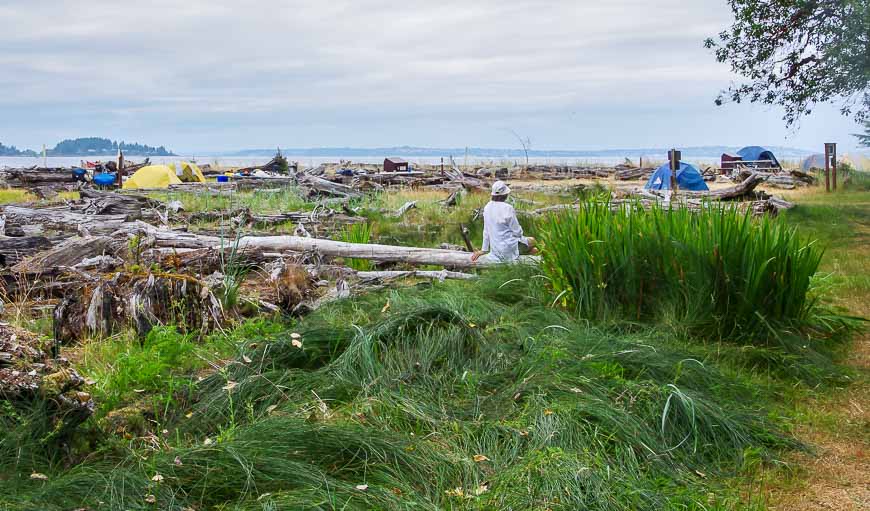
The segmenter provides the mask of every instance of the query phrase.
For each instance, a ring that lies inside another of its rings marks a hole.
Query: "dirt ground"
[[[798,437],[816,448],[816,455],[797,455],[788,460],[798,469],[792,484],[771,488],[767,496],[771,509],[786,511],[817,511],[828,510],[847,511],[870,510],[870,383],[865,381],[841,390],[837,394],[806,403],[810,419],[797,430]],[[870,335],[866,334],[857,342],[847,364],[866,374],[870,369]]]

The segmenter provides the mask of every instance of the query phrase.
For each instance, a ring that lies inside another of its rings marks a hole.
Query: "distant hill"
[[[48,156],[112,156],[117,154],[119,146],[125,155],[146,156],[174,156],[174,154],[163,146],[154,147],[137,143],[118,142],[103,138],[93,137],[84,137],[86,138],[67,139],[60,142],[52,149],[47,150]]]
[[[6,146],[0,142],[0,156],[35,156],[38,154],[31,150],[20,150],[14,146]]]
[[[282,148],[282,153],[288,156],[311,157],[328,157],[332,156],[353,157],[383,157],[387,156],[410,157],[445,157],[450,156],[459,157],[464,156],[467,148],[434,148],[399,146],[376,148],[332,147],[314,148]],[[621,157],[636,158],[641,156],[662,159],[666,158],[668,148],[627,148],[623,149],[579,150],[530,150],[528,155],[532,158],[568,158]],[[526,155],[521,149],[468,147],[468,155],[479,158],[522,158]],[[717,157],[724,153],[734,153],[741,148],[734,146],[700,146],[679,148],[682,152],[684,158],[699,157]],[[813,154],[813,151],[777,146],[766,146],[781,158],[800,158]],[[257,156],[272,156],[276,149],[250,149],[229,153],[223,155],[244,157]]]

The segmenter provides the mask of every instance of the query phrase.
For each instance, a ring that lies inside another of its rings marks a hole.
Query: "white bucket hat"
[[[492,191],[491,196],[499,196],[508,195],[511,191],[507,184],[500,180],[495,182],[492,186]]]

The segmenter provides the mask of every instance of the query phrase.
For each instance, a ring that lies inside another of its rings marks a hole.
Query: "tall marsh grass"
[[[543,258],[544,268],[561,303],[575,310],[580,317],[601,321],[671,321],[710,338],[739,340],[755,343],[777,337],[781,332],[798,330],[812,321],[817,299],[813,292],[813,279],[819,267],[824,250],[800,237],[795,229],[771,218],[756,219],[732,208],[711,208],[699,213],[677,210],[654,209],[649,212],[629,205],[612,212],[609,204],[587,203],[576,212],[550,216],[542,230],[546,248]]]

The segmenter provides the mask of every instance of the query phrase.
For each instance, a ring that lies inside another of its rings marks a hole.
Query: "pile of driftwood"
[[[802,171],[798,170],[792,170],[785,172],[765,172],[755,171],[744,167],[740,167],[731,172],[729,177],[735,181],[742,181],[752,174],[762,177],[767,186],[776,188],[787,189],[794,189],[799,187],[812,186],[818,185],[818,180],[813,176]]]
[[[84,391],[85,380],[70,366],[67,360],[56,356],[56,347],[51,343],[46,347],[40,337],[23,329],[0,323],[0,398],[27,409],[33,401],[42,400],[48,409],[47,418],[54,423],[46,425],[46,430],[60,434],[73,429],[93,413],[95,405],[90,394]]]
[[[620,193],[607,202],[613,211],[628,206],[642,207],[647,210],[656,207],[667,209],[685,209],[691,211],[700,211],[704,209],[727,206],[750,211],[755,215],[770,214],[774,215],[783,210],[792,208],[793,204],[780,198],[755,190],[759,185],[765,181],[765,177],[757,173],[752,173],[741,182],[734,186],[717,190],[705,191],[679,191],[672,193],[666,191],[641,189]],[[580,208],[579,203],[547,207],[531,211],[530,214],[539,215]]]
[[[452,270],[486,266],[486,262],[473,262],[466,251],[349,243],[314,237],[322,232],[364,221],[344,204],[339,211],[322,205],[309,212],[292,212],[273,215],[256,215],[243,208],[226,213],[212,212],[185,213],[177,204],[168,204],[137,194],[83,190],[79,200],[43,205],[10,205],[0,209],[0,271],[7,296],[25,293],[54,307],[55,339],[66,342],[131,327],[142,336],[155,325],[175,324],[182,330],[207,331],[218,326],[229,311],[223,310],[222,299],[228,282],[241,277],[227,268],[243,268],[255,284],[248,289],[266,295],[252,300],[256,307],[291,312],[302,306],[310,308],[322,298],[342,295],[333,287],[323,293],[307,290],[304,298],[283,294],[282,286],[256,280],[262,272],[248,270],[288,261],[305,262],[315,267],[339,264],[351,258],[364,258],[382,266],[381,271],[344,273],[342,286],[364,290],[378,282],[389,282],[401,278],[472,278]],[[297,175],[294,179],[328,195],[333,200],[344,201],[358,193],[349,187],[313,176]],[[214,235],[188,232],[187,225],[214,220],[223,224],[229,219],[234,228]],[[266,236],[253,233],[249,229],[289,222],[297,225],[295,234],[288,236]],[[446,178],[455,185],[454,202],[464,188],[484,187],[484,182],[459,172]],[[419,272],[406,268],[415,265],[436,265],[451,269],[443,272]],[[400,217],[417,206],[412,200],[388,215]]]

